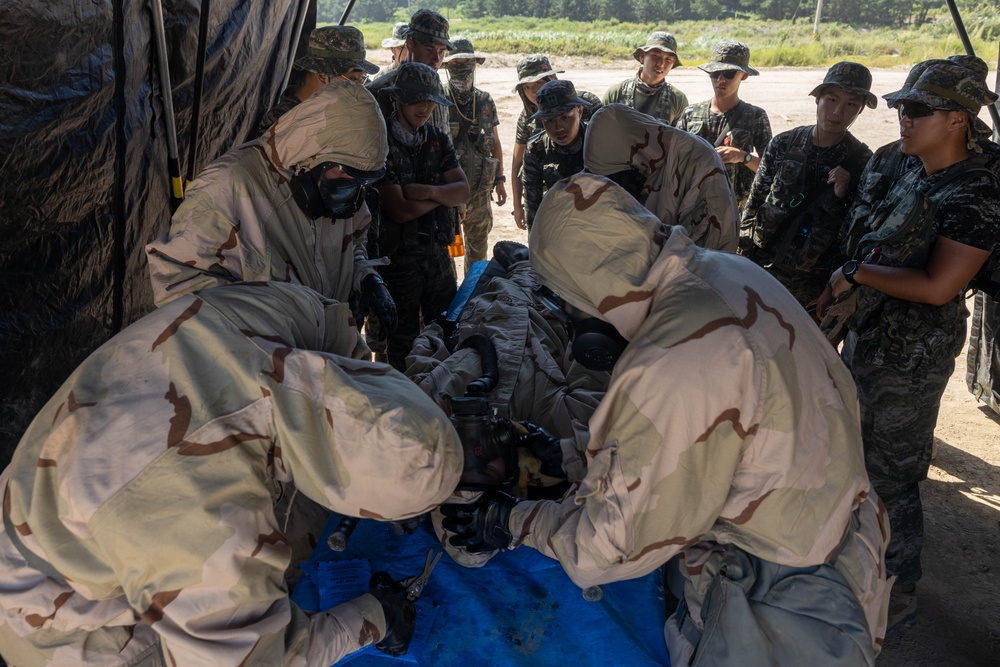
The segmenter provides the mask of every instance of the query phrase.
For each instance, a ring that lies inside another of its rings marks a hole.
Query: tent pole
[[[959,34],[967,55],[975,56],[974,50],[956,4],[954,0],[947,0],[948,7]],[[988,105],[988,109],[994,124],[994,128],[1000,127],[1000,115],[995,104]]]
[[[153,26],[156,39],[156,48],[164,111],[164,119],[166,127],[168,150],[168,169],[171,185],[171,204],[174,211],[183,199],[183,181],[181,177],[174,111],[172,96],[172,88],[167,57],[167,48],[163,10],[161,0],[152,0],[151,4],[153,12]]]
[[[202,0],[200,10],[198,47],[193,97],[191,135],[189,150],[187,178],[188,182],[194,180],[199,138],[201,105],[202,99],[208,36],[208,23],[210,16],[211,0]]]
[[[348,18],[357,0],[350,0],[339,22],[339,25],[345,25]]]

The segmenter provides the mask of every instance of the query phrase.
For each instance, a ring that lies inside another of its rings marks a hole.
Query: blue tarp
[[[414,639],[406,656],[394,659],[370,647],[345,657],[338,665],[389,667],[392,662],[434,667],[466,667],[476,665],[588,667],[594,665],[638,667],[670,664],[662,635],[666,614],[659,571],[640,579],[603,585],[603,597],[595,603],[584,599],[580,588],[571,582],[557,562],[526,546],[495,556],[485,567],[465,569],[443,554],[417,604],[418,620]],[[329,550],[325,535],[309,561],[302,567],[304,573],[291,598],[305,610],[320,611],[320,599],[333,594],[326,585],[340,571],[349,581],[352,567],[367,572],[356,560],[368,561],[371,571],[386,570],[397,580],[420,573],[428,551],[442,552],[427,519],[413,535],[396,535],[389,524],[369,520],[360,522],[344,553]],[[365,593],[365,577],[357,577],[359,587],[350,597]],[[333,517],[326,528],[329,534],[338,517]]]

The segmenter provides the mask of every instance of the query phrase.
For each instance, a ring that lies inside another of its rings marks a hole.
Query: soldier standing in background
[[[445,95],[453,104],[450,108],[450,133],[463,170],[469,182],[471,197],[461,218],[464,235],[465,254],[464,267],[466,274],[475,262],[486,259],[489,234],[493,226],[491,199],[495,190],[497,206],[503,206],[507,198],[504,182],[502,148],[498,129],[499,123],[496,106],[490,94],[475,87],[475,73],[477,65],[484,62],[485,58],[476,54],[471,41],[465,38],[455,38],[455,50],[444,58],[444,67],[448,73],[448,81],[444,86]]]
[[[557,79],[556,75],[564,71],[553,69],[547,56],[540,54],[532,54],[521,59],[517,64],[518,83],[512,90],[520,96],[523,106],[518,118],[511,163],[513,216],[516,226],[521,229],[527,229],[524,206],[523,167],[525,150],[529,139],[544,130],[541,121],[529,119],[538,109],[536,93],[545,83]],[[587,91],[579,91],[578,96],[587,102],[582,115],[584,121],[588,120],[592,114],[603,105],[596,95]]]
[[[870,149],[851,134],[849,128],[866,107],[875,109],[878,100],[871,91],[872,75],[866,66],[857,63],[841,62],[830,67],[822,83],[809,92],[816,100],[816,125],[795,128],[776,135],[766,148],[742,214],[740,251],[775,276],[805,307],[810,308],[823,290],[831,272],[842,255],[838,242],[857,191],[861,173],[872,154]]]
[[[278,118],[309,97],[325,84],[339,80],[347,80],[361,85],[367,76],[378,73],[378,66],[367,60],[363,34],[354,26],[337,26],[320,27],[311,32],[307,54],[294,61],[293,68],[305,73],[303,83],[293,92],[286,92],[275,106],[268,110],[258,125],[257,136],[263,135]]]
[[[674,125],[688,105],[688,100],[685,94],[665,81],[666,77],[673,68],[682,65],[677,54],[677,43],[673,35],[661,30],[650,34],[645,45],[636,49],[632,55],[642,66],[635,76],[609,88],[602,98],[604,104],[620,103],[652,116],[670,125]]]
[[[714,47],[711,61],[698,67],[709,74],[715,95],[710,99],[687,107],[676,124],[679,129],[687,130],[711,143],[722,158],[736,197],[738,207],[742,207],[747,198],[763,152],[772,136],[770,123],[765,110],[741,100],[738,93],[741,83],[750,76],[758,76],[758,71],[749,66],[750,51],[746,45],[737,41],[727,40],[719,43]]]
[[[407,59],[408,52],[406,46],[406,41],[405,37],[408,26],[408,22],[397,22],[394,26],[391,36],[382,40],[381,46],[390,50],[392,57],[392,62],[381,74],[396,68]]]

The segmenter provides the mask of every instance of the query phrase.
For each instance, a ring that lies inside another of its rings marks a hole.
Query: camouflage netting
[[[34,415],[79,362],[108,337],[153,308],[142,246],[166,228],[170,213],[167,138],[150,3],[133,0],[106,0],[92,3],[27,0],[13,0],[0,9],[0,42],[7,46],[0,69],[0,180],[4,185],[0,208],[0,359],[4,382],[0,388],[0,467],[5,466],[16,443]],[[241,0],[211,1],[196,170],[246,138],[265,109],[277,99],[286,69],[300,1],[288,0],[266,3]],[[198,51],[199,11],[208,1],[174,0],[164,4],[167,48],[182,172],[187,174]],[[303,35],[315,24],[315,0],[311,2]]]

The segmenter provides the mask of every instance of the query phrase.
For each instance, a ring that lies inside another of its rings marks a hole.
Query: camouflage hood
[[[388,151],[385,123],[375,99],[366,88],[348,81],[337,81],[323,87],[307,99],[279,118],[266,134],[256,141],[264,144],[269,161],[280,170],[292,171],[294,167],[310,168],[324,162],[334,162],[365,171],[377,170],[384,165]]]
[[[625,338],[631,340],[650,310],[655,282],[650,279],[650,270],[661,250],[663,234],[670,230],[623,189],[608,179],[594,174],[580,173],[552,185],[537,213],[530,235],[530,258],[542,284],[558,293],[568,303],[615,326]],[[592,267],[582,272],[579,267]]]

